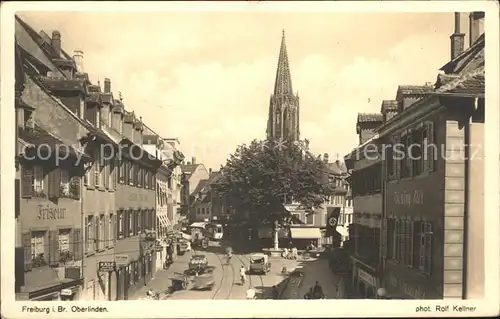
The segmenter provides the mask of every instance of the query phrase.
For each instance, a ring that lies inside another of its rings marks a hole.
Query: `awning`
[[[206,222],[195,222],[191,224],[190,227],[195,228],[205,228],[207,224]]]
[[[321,232],[319,228],[290,228],[291,234],[292,239],[318,239],[322,237]]]
[[[166,228],[168,231],[173,230],[173,227],[167,215],[157,215],[158,218],[160,223],[160,227]]]
[[[348,229],[346,227],[342,226],[337,226],[336,229],[337,232],[341,235],[345,237],[348,237],[349,235]]]

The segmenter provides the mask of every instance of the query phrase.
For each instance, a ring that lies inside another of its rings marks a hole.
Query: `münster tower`
[[[299,140],[299,99],[298,94],[293,93],[290,70],[284,31],[283,31],[274,87],[274,91],[270,98],[267,132],[267,139],[285,139],[295,141]]]

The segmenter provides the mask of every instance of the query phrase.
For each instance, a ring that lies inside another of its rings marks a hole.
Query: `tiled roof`
[[[84,158],[90,158],[87,156],[77,151],[71,146],[68,145],[67,149],[64,147],[59,147],[62,145],[66,145],[62,141],[39,126],[35,124],[33,131],[25,130],[19,130],[19,138],[35,146],[43,145],[47,145],[51,148],[59,148],[59,154],[63,157],[67,155],[75,157],[84,155]],[[69,153],[65,152],[69,151]]]
[[[340,161],[334,161],[336,162],[328,163],[326,165],[328,170],[332,173],[337,175],[341,175],[347,173],[347,169],[344,163]]]
[[[378,113],[358,113],[357,123],[365,123],[382,122],[383,120],[382,114]]]
[[[106,143],[111,143],[109,144],[114,145],[119,144],[115,141],[104,132],[97,128],[91,124],[87,122],[88,123],[84,123],[85,127],[89,130],[92,135],[97,137],[98,138],[102,141]]]
[[[429,85],[402,85],[398,86],[398,93],[400,93],[403,95],[423,95],[428,93],[432,91],[433,87]]]
[[[398,102],[395,100],[383,100],[382,102],[381,109],[381,113],[389,111],[397,110],[398,106]]]
[[[454,59],[445,64],[440,70],[444,71],[447,74],[461,74],[469,72],[472,64],[476,68],[480,66],[484,66],[484,58],[485,36],[484,32],[476,41],[472,46],[463,52]]]
[[[188,173],[190,174],[194,172],[199,164],[183,164],[180,166],[183,173]]]
[[[453,93],[457,94],[478,95],[484,95],[485,91],[484,74],[484,67],[481,67],[474,71],[456,78],[448,83],[441,86],[440,88],[436,90],[436,93]]]

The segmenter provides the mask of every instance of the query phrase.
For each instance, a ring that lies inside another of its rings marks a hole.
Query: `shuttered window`
[[[145,169],[141,168],[143,167],[137,166],[137,173],[136,171],[137,177],[137,185],[138,187],[142,187],[143,183],[143,170]]]
[[[21,184],[22,192],[21,190],[22,197],[26,198],[27,197],[31,197],[33,194],[34,174],[34,170],[32,166],[22,166],[21,173],[22,171],[22,177]]]
[[[395,225],[393,234],[394,242],[393,256],[393,260],[398,260],[400,245],[399,237],[400,229],[400,225],[399,220],[395,220],[394,223]]]
[[[432,237],[433,235],[432,231],[432,227],[430,223],[425,223],[424,232],[424,244],[425,252],[424,257],[425,261],[424,262],[424,272],[429,275],[431,274],[432,270]]]
[[[32,268],[32,263],[31,265],[32,257],[31,234],[29,232],[26,232],[22,234],[22,242],[24,250],[24,271],[30,271]]]
[[[59,249],[58,232],[54,230],[50,230],[52,231],[49,231],[49,260],[49,265],[53,266],[59,264]]]
[[[72,176],[70,177],[69,186],[69,191],[70,197],[79,200],[80,198],[80,191],[81,185],[80,187],[81,177],[79,176]]]
[[[435,144],[435,140],[434,123],[432,122],[426,122],[425,125],[425,129],[427,133],[427,144],[425,147],[425,154],[424,152],[425,159],[425,163],[426,163],[425,167],[427,171],[431,172],[435,170],[436,157],[437,153],[436,155],[437,148]]]
[[[135,212],[131,210],[128,213],[128,236],[130,237],[134,235],[134,228],[135,216]]]
[[[382,221],[382,229],[381,248],[381,252],[382,258],[386,259],[387,255],[388,240],[387,233],[388,229],[386,228],[388,227],[387,218],[383,218]]]
[[[422,222],[420,221],[415,221],[413,224],[413,230],[414,230],[412,243],[413,241],[412,250],[412,266],[413,268],[418,269],[420,264],[420,256],[421,250],[420,252],[421,242],[421,232]]]
[[[128,169],[127,176],[128,184],[130,185],[134,185],[134,166],[132,162],[128,161],[127,162]]]
[[[34,196],[44,197],[45,196],[44,189],[44,171],[42,167],[40,166],[34,166],[33,169],[33,192]]]
[[[60,169],[60,196],[63,197],[70,197],[70,182],[69,171],[65,169]]]
[[[85,217],[84,222],[85,231],[84,238],[84,252],[87,253],[89,249],[90,233],[89,225],[89,221],[88,217]]]
[[[57,167],[48,173],[48,197],[51,198],[59,198],[61,191],[61,174],[60,169]]]
[[[149,170],[145,169],[144,174],[144,188],[149,189],[150,187],[150,174]]]
[[[75,228],[77,229],[73,229],[72,235],[73,239],[73,245],[74,259],[77,260],[81,260],[82,258],[82,249],[83,241],[82,230],[79,228]]]
[[[411,220],[407,220],[409,221],[406,221],[406,231],[405,238],[406,242],[405,247],[406,254],[405,259],[405,264],[410,267],[412,266],[413,262],[413,240],[414,224]]]
[[[401,164],[403,159],[400,157],[402,157],[401,154],[397,153],[399,154],[394,154],[394,172],[396,180],[401,178]],[[402,150],[401,138],[399,136],[395,136],[395,150]],[[398,152],[393,152],[396,153]]]
[[[100,181],[102,165],[101,164],[101,159],[100,154],[98,149],[97,149],[95,150],[94,151],[94,185],[97,187],[102,186],[101,179]]]
[[[123,238],[124,237],[125,229],[125,215],[123,211],[119,211],[121,212],[118,212],[117,223],[117,239]]]
[[[399,240],[400,242],[400,251],[398,260],[401,264],[405,265],[406,249],[406,227],[407,225],[406,220],[400,220],[399,224],[400,224]]]

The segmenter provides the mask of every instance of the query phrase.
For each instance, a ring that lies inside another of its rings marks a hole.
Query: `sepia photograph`
[[[259,9],[263,2],[241,2],[238,8],[224,10],[224,3],[207,3],[198,11],[195,2],[165,10],[121,10],[116,4],[99,11],[100,3],[55,11],[29,8],[12,10],[10,30],[2,21],[2,33],[14,40],[1,47],[11,50],[10,73],[6,73],[2,54],[2,78],[9,77],[11,101],[2,96],[2,154],[2,201],[2,224],[2,259],[9,260],[14,277],[2,267],[2,280],[13,277],[13,287],[2,284],[2,297],[15,301],[15,312],[22,316],[115,316],[145,315],[155,308],[177,304],[203,314],[200,302],[230,300],[311,300],[299,304],[303,311],[318,307],[312,300],[359,301],[348,305],[353,316],[369,300],[418,301],[403,312],[442,316],[478,316],[478,306],[466,300],[498,300],[498,246],[487,246],[490,239],[498,244],[498,232],[488,232],[488,227],[498,227],[498,174],[487,174],[498,169],[498,144],[498,119],[485,114],[498,114],[498,92],[492,95],[486,108],[486,91],[498,86],[498,59],[487,51],[499,30],[486,42],[488,18],[498,19],[497,13],[469,5],[470,11],[449,5],[421,12],[408,10],[339,11]],[[132,313],[124,312],[129,302],[153,301]],[[443,305],[423,303],[437,299]],[[494,211],[485,200],[491,196]],[[273,6],[287,8],[284,1]]]

